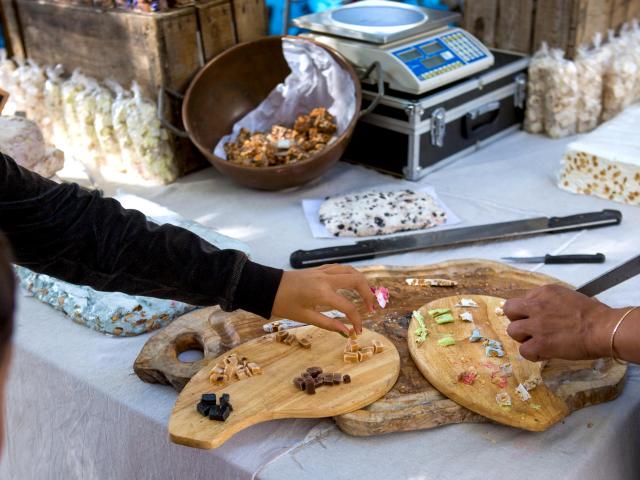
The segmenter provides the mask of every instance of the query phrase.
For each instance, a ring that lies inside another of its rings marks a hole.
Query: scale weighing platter
[[[391,88],[413,94],[421,94],[488,68],[494,61],[493,54],[471,34],[460,28],[447,26],[461,17],[457,13],[435,10],[384,0],[365,0],[339,8],[301,17],[294,20],[295,25],[312,31],[303,35],[334,48],[358,68],[364,71],[377,62],[382,72],[383,79]]]
[[[409,37],[421,32],[428,31],[443,27],[460,19],[460,15],[456,13],[423,8],[396,2],[381,0],[365,0],[342,7],[304,16],[293,20],[296,26],[313,31],[379,44],[385,44]]]

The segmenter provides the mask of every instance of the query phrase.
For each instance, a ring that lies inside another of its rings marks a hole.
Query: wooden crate
[[[539,48],[542,42],[546,42],[552,47],[563,49],[568,57],[572,59],[579,45],[590,42],[598,31],[605,36],[609,28],[618,30],[622,24],[634,18],[640,19],[640,0],[469,0],[464,3],[464,27],[475,35],[488,46],[525,53],[531,53]]]
[[[177,92],[185,91],[190,81],[201,65],[201,58],[206,61],[237,43],[239,38],[243,41],[251,40],[265,34],[267,24],[263,0],[209,0],[159,13],[145,13],[107,8],[112,3],[100,1],[101,8],[78,5],[81,0],[46,1],[24,0],[0,0],[1,12],[13,55],[32,59],[41,64],[51,65],[60,63],[69,71],[78,68],[86,74],[100,80],[111,78],[128,87],[134,80],[140,85],[145,96],[155,101],[162,86]],[[174,136],[174,151],[182,174],[206,163],[188,139]],[[181,106],[178,100],[167,97],[165,117],[176,126],[181,126]],[[202,53],[198,46],[198,34],[202,41]]]

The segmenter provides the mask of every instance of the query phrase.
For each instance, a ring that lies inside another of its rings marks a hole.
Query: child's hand
[[[375,298],[364,275],[352,267],[341,265],[325,265],[317,268],[299,271],[285,271],[275,298],[272,311],[273,315],[279,317],[315,325],[324,329],[348,334],[350,329],[338,319],[333,319],[325,316],[315,310],[318,305],[327,305],[344,313],[359,335],[362,330],[362,320],[356,306],[350,301],[337,293],[338,289],[354,290],[360,294],[368,311],[373,311]]]

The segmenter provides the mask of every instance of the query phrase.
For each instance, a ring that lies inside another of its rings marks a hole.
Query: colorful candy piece
[[[483,345],[486,346],[496,349],[503,349],[502,343],[499,341],[490,339],[486,339],[483,341]]]
[[[504,407],[510,407],[512,404],[510,395],[506,392],[501,392],[496,395],[496,401],[499,406]]]
[[[380,307],[384,309],[388,303],[389,297],[389,292],[387,288],[381,286],[379,287],[371,288],[372,293],[373,292]]]
[[[516,388],[516,392],[522,401],[529,401],[531,398],[531,396],[523,384],[521,382]]]
[[[485,353],[486,357],[502,357],[504,356],[504,352],[503,350],[499,348],[495,348],[490,346],[486,346],[485,349]]]
[[[473,385],[476,379],[478,374],[476,368],[472,366],[471,366],[465,371],[460,373],[458,377],[458,380],[463,383],[467,385]]]
[[[455,339],[451,336],[447,336],[438,340],[437,342],[439,346],[444,347],[455,345]]]
[[[472,322],[474,321],[473,314],[470,312],[463,312],[459,315],[461,319],[462,320],[468,322]]]
[[[415,330],[416,340],[416,345],[421,345],[425,341],[427,336],[429,335],[429,331],[428,331],[424,322],[424,318],[422,314],[418,311],[413,311],[412,316],[418,323],[419,327]]]
[[[473,329],[471,334],[469,338],[469,342],[473,343],[481,341],[483,337],[482,336],[479,329],[478,328],[474,328],[476,329]]]
[[[474,300],[466,298],[462,298],[459,303],[455,305],[457,307],[476,308],[479,306],[478,305]]]

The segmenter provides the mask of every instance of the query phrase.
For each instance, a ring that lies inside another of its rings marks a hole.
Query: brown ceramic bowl
[[[264,167],[249,167],[233,164],[213,154],[214,147],[223,136],[229,133],[236,122],[259,105],[278,84],[282,82],[290,72],[282,51],[282,37],[276,36],[240,44],[220,54],[203,67],[192,81],[186,93],[182,109],[183,122],[191,140],[216,169],[243,185],[256,189],[277,190],[300,185],[321,175],[340,159],[349,141],[358,118],[361,101],[361,90],[359,81],[353,67],[338,53],[323,45],[343,68],[348,71],[355,85],[356,99],[356,111],[347,128],[333,143],[317,154],[301,162],[282,166]]]

